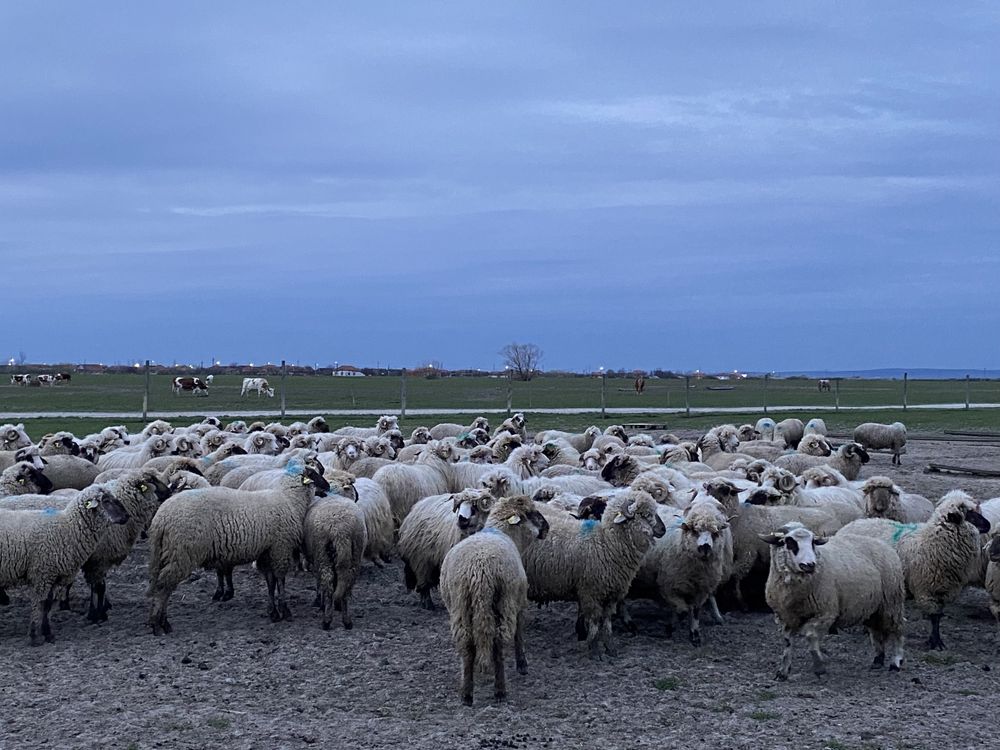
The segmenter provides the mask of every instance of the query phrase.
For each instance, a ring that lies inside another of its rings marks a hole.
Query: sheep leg
[[[217,588],[213,594],[212,599],[214,601],[221,601],[225,592],[225,570],[221,568],[216,569],[217,579]]]
[[[524,641],[524,612],[522,609],[518,614],[516,622],[514,637],[514,646],[516,667],[519,674],[523,675],[527,674],[527,664]]]
[[[10,600],[9,596],[6,591],[2,588],[0,588],[0,606],[6,606],[10,604]]]
[[[875,654],[870,669],[875,670],[883,668],[885,663],[885,652],[886,638],[882,632],[873,627],[869,627],[868,630],[872,644],[875,649]]]
[[[70,591],[72,586],[72,582],[66,585],[64,590],[64,594],[59,603],[59,610],[64,611],[70,611]]]
[[[709,606],[711,617],[715,625],[723,625],[725,621],[724,617],[719,609],[715,595],[714,594],[709,597],[707,602]]]
[[[601,639],[604,646],[605,653],[612,658],[617,657],[618,653],[612,641],[612,627],[611,618],[614,609],[614,605],[605,609],[601,627]]]
[[[946,648],[940,634],[940,622],[942,614],[939,612],[929,615],[929,619],[931,623],[931,633],[927,643],[929,649],[943,650]]]
[[[600,649],[600,641],[598,637],[600,633],[600,624],[594,619],[589,619],[587,623],[587,641],[590,658],[597,661],[601,658]]]
[[[814,623],[807,630],[805,634],[807,639],[812,657],[814,674],[819,678],[826,674],[825,659],[820,649],[821,633],[826,628],[821,628],[820,623]]]
[[[416,589],[420,597],[420,606],[426,610],[431,611],[435,611],[435,606],[430,594],[431,586],[428,584],[424,583],[417,585]]]
[[[700,633],[700,606],[691,606],[688,611],[689,617],[689,638],[693,646],[698,647],[702,646],[702,639]],[[714,597],[709,600],[714,602]]]
[[[638,629],[631,615],[626,602],[623,600],[618,603],[618,613],[622,621],[623,627],[625,631],[632,635],[636,635],[638,633]]]
[[[94,580],[91,584],[90,602],[87,615],[87,619],[91,622],[96,623],[107,620],[107,613],[104,604],[104,596],[106,588],[105,580]]]
[[[276,577],[278,602],[279,611],[282,619],[288,620],[292,620],[293,616],[287,603],[285,588],[286,583],[284,575]]]
[[[225,593],[221,596],[221,601],[230,601],[234,596],[233,569],[230,567],[225,569],[225,584],[226,582]]]
[[[274,574],[268,569],[265,574],[268,591],[269,603],[268,613],[272,622],[276,623],[281,620],[281,615],[276,604],[275,598],[276,582]]]
[[[502,701],[507,697],[506,682],[503,648],[503,641],[498,631],[492,641],[492,659],[494,671],[494,696],[497,701]]]
[[[152,593],[152,603],[148,623],[154,635],[168,634],[173,630],[167,619],[167,603],[173,589],[169,590],[157,590]]]
[[[787,681],[789,674],[791,665],[792,653],[792,631],[787,628],[783,628],[783,634],[784,648],[782,654],[778,670],[775,678],[781,681]]]
[[[47,590],[38,588],[33,591],[29,632],[30,646],[40,646],[42,642],[39,637],[39,632],[48,641],[52,632],[47,623],[47,611],[45,607],[46,600],[51,607],[52,586]],[[48,627],[48,634],[45,633]]]
[[[336,571],[335,578],[335,587],[333,593],[335,608],[341,611],[342,623],[344,628],[348,630],[352,629],[353,625],[353,621],[349,611],[349,602],[351,574],[350,565],[346,565],[343,570]]]
[[[462,681],[460,692],[461,698],[463,704],[469,706],[473,705],[473,685],[475,658],[476,651],[474,642],[470,638],[462,651],[463,668]]]
[[[323,630],[329,630],[331,626],[334,609],[334,599],[332,595],[329,591],[324,591],[323,596],[323,616],[321,626]]]

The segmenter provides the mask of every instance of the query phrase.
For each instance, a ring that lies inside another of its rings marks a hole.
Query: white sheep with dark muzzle
[[[907,431],[905,425],[899,421],[891,424],[869,423],[864,423],[856,427],[853,434],[854,441],[869,450],[888,449],[892,452],[892,465],[901,465],[901,454],[906,452]]]

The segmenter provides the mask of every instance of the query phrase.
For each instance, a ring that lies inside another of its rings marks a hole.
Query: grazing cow
[[[208,386],[201,378],[195,377],[179,377],[174,377],[173,384],[173,390],[175,394],[179,394],[183,391],[189,391],[196,395],[208,396]]]
[[[820,379],[818,382],[818,389],[820,392],[827,391],[831,391],[831,383],[829,379]]]
[[[32,374],[14,374],[10,376],[10,383],[22,386],[26,386],[30,384],[32,380]]]
[[[65,372],[60,372],[55,374],[55,381],[58,383],[66,383],[70,382],[72,378],[71,373]]]
[[[45,385],[52,386],[56,381],[55,375],[45,374],[39,374],[37,377],[37,382],[41,385]]]
[[[241,397],[246,395],[252,391],[256,391],[258,396],[265,394],[269,397],[274,397],[274,388],[270,386],[265,378],[244,378],[241,393]]]
[[[635,378],[634,385],[635,391],[637,395],[641,395],[643,393],[645,386],[645,379],[643,375],[639,375],[639,376]]]

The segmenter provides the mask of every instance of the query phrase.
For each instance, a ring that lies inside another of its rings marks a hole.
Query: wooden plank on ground
[[[1000,470],[974,467],[965,467],[953,465],[936,463],[929,463],[923,472],[927,473],[940,473],[955,474],[987,478],[1000,478]]]

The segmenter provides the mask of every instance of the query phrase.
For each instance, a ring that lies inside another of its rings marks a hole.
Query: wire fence
[[[706,378],[646,378],[641,392],[633,379],[603,375],[595,377],[541,376],[525,382],[501,376],[449,377],[414,375],[404,370],[400,376],[341,377],[326,375],[290,374],[286,366],[265,377],[272,391],[244,393],[242,375],[215,374],[204,393],[173,390],[173,375],[140,365],[134,373],[73,373],[71,380],[44,385],[0,385],[0,413],[29,415],[33,413],[133,413],[144,417],[150,413],[279,413],[396,413],[458,410],[464,413],[501,413],[514,410],[545,411],[598,411],[606,413],[704,412],[709,410],[770,412],[798,408],[822,410],[937,407],[970,409],[1000,404],[1000,381],[969,376],[954,380],[893,379],[875,380],[848,378],[824,381],[802,378],[745,378],[729,380]]]

